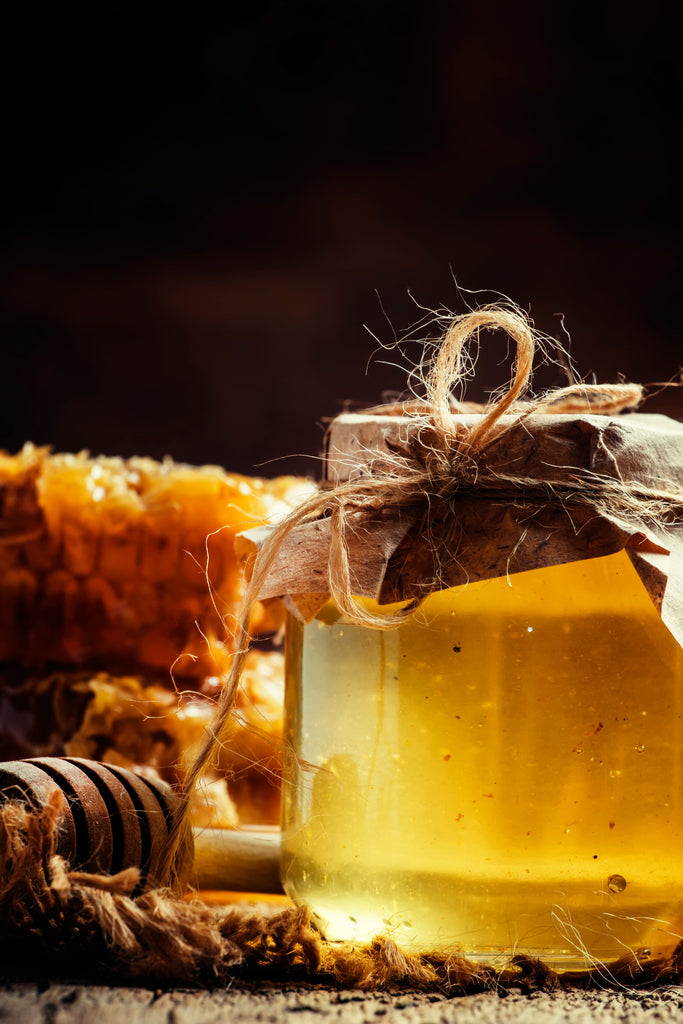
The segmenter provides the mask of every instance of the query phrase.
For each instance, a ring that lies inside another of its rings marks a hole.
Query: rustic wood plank
[[[138,1024],[214,1024],[277,1024],[289,1020],[298,1024],[321,1024],[343,1020],[344,1024],[367,1024],[384,1020],[406,1024],[550,1024],[555,1020],[568,1024],[593,1024],[597,1018],[603,1024],[678,1024],[683,1018],[683,988],[670,988],[647,992],[562,992],[554,994],[488,993],[451,999],[440,995],[411,992],[375,993],[317,988],[231,988],[212,991],[194,990],[154,990],[142,988],[56,984],[44,988],[33,983],[9,984],[0,990],[0,1021],[19,1024]]]

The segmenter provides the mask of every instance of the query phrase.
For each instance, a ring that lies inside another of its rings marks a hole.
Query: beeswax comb
[[[166,841],[180,800],[167,783],[129,769],[80,758],[39,757],[0,763],[0,800],[20,800],[36,810],[43,808],[56,787],[63,795],[62,813],[57,825],[55,852],[67,860],[72,870],[113,875],[125,868],[134,867],[140,870],[140,880],[133,895],[162,883],[161,870]],[[201,889],[282,893],[278,870],[279,854],[279,830],[230,830],[211,828],[188,830],[183,833],[178,861],[180,884],[188,882]]]

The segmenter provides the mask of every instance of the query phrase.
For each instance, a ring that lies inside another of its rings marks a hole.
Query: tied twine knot
[[[425,399],[369,410],[376,413],[399,412],[412,418],[414,425],[410,443],[377,454],[381,472],[363,475],[321,488],[275,527],[247,568],[249,582],[236,627],[236,650],[210,732],[190,773],[175,828],[170,837],[167,862],[170,874],[194,785],[216,753],[232,709],[250,644],[249,625],[255,603],[284,541],[299,525],[322,519],[331,520],[327,589],[343,614],[356,623],[385,630],[393,628],[410,617],[419,601],[410,601],[392,615],[377,615],[354,599],[347,538],[354,529],[359,513],[377,513],[393,507],[423,510],[422,539],[432,547],[436,564],[452,555],[450,531],[434,527],[448,521],[449,513],[463,493],[508,501],[528,498],[534,501],[588,502],[599,511],[621,512],[642,522],[683,512],[683,493],[658,492],[593,474],[576,474],[565,484],[510,476],[487,468],[484,456],[493,442],[522,419],[532,414],[611,414],[634,408],[644,399],[643,386],[627,383],[604,385],[577,384],[559,388],[531,400],[524,399],[531,378],[537,339],[528,316],[512,305],[493,304],[452,318],[424,379]],[[516,344],[510,385],[484,407],[454,401],[453,388],[465,378],[468,364],[468,345],[482,329],[503,330]],[[469,425],[455,419],[454,413],[481,413]]]
[[[379,406],[370,413],[402,413],[411,416],[414,426],[407,443],[390,445],[390,453],[377,453],[381,469],[375,474],[351,477],[348,483],[332,485],[327,497],[321,496],[317,514],[331,518],[329,592],[340,610],[354,622],[375,628],[392,629],[411,615],[419,601],[414,599],[392,615],[376,615],[356,602],[352,591],[347,537],[354,526],[354,514],[396,507],[421,511],[420,539],[431,549],[438,580],[440,565],[454,554],[452,528],[456,503],[464,496],[496,500],[571,500],[592,503],[597,508],[639,517],[660,519],[670,512],[672,494],[659,495],[646,488],[626,487],[618,481],[576,470],[564,485],[537,478],[518,477],[486,465],[486,452],[503,433],[531,414],[611,414],[638,407],[644,396],[644,387],[630,383],[604,385],[576,384],[553,390],[537,398],[524,400],[532,375],[537,339],[530,319],[516,307],[493,304],[452,318],[424,380],[426,399],[397,406]],[[469,345],[482,329],[503,330],[516,344],[509,386],[485,406],[454,401],[452,389],[468,375]],[[469,424],[453,415],[474,412],[480,414]]]
[[[506,485],[533,486],[536,481],[491,472],[482,462],[482,457],[491,444],[516,423],[532,414],[615,414],[637,407],[644,399],[644,386],[631,383],[607,384],[577,384],[555,389],[535,399],[522,400],[531,381],[536,345],[536,337],[531,322],[520,310],[496,304],[453,318],[445,333],[425,380],[426,397],[423,401],[376,407],[370,413],[403,413],[412,417],[416,423],[415,440],[408,446],[393,449],[397,457],[393,465],[383,465],[378,482],[380,488],[395,481],[402,484],[401,501],[424,497],[431,499],[447,498],[464,489]],[[516,344],[512,379],[507,389],[486,405],[454,401],[452,388],[466,377],[468,345],[483,329],[504,330]],[[372,500],[376,488],[357,485],[358,495],[345,494],[344,503],[358,507],[381,507],[382,499]],[[454,414],[479,413],[475,422],[467,425],[454,419]],[[384,506],[393,496],[390,491],[385,491]]]

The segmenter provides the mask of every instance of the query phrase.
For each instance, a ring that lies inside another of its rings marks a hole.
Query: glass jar
[[[412,950],[460,951],[471,958],[493,962],[517,952],[541,957],[556,968],[577,968],[614,960],[632,950],[669,951],[683,934],[682,848],[683,650],[663,624],[626,552],[476,582],[431,594],[406,624],[386,632],[349,623],[329,601],[309,624],[290,617],[286,643],[286,718],[282,866],[284,888],[294,900],[308,904],[328,939],[367,940],[383,932]],[[376,613],[394,610],[367,602]]]

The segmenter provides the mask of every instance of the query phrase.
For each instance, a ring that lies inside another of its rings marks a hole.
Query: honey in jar
[[[495,965],[518,953],[536,956],[557,969],[581,969],[621,959],[671,953],[683,935],[683,646],[683,427],[665,417],[596,415],[588,412],[497,417],[443,415],[345,414],[328,431],[326,488],[315,516],[305,515],[280,543],[261,596],[283,598],[290,611],[286,642],[286,689],[281,870],[286,893],[310,909],[327,939],[365,941],[384,933],[412,951],[457,952]],[[428,462],[435,435],[438,459]]]
[[[283,882],[290,896],[309,905],[328,939],[366,940],[385,932],[410,949],[454,950],[488,961],[522,950],[562,969],[617,959],[629,950],[671,948],[683,934],[683,891],[680,881],[683,817],[681,782],[683,739],[683,650],[664,626],[625,551],[616,554],[481,581],[431,594],[407,623],[391,631],[369,629],[344,619],[330,602],[306,625],[292,616],[287,630],[287,763],[283,788]]]

